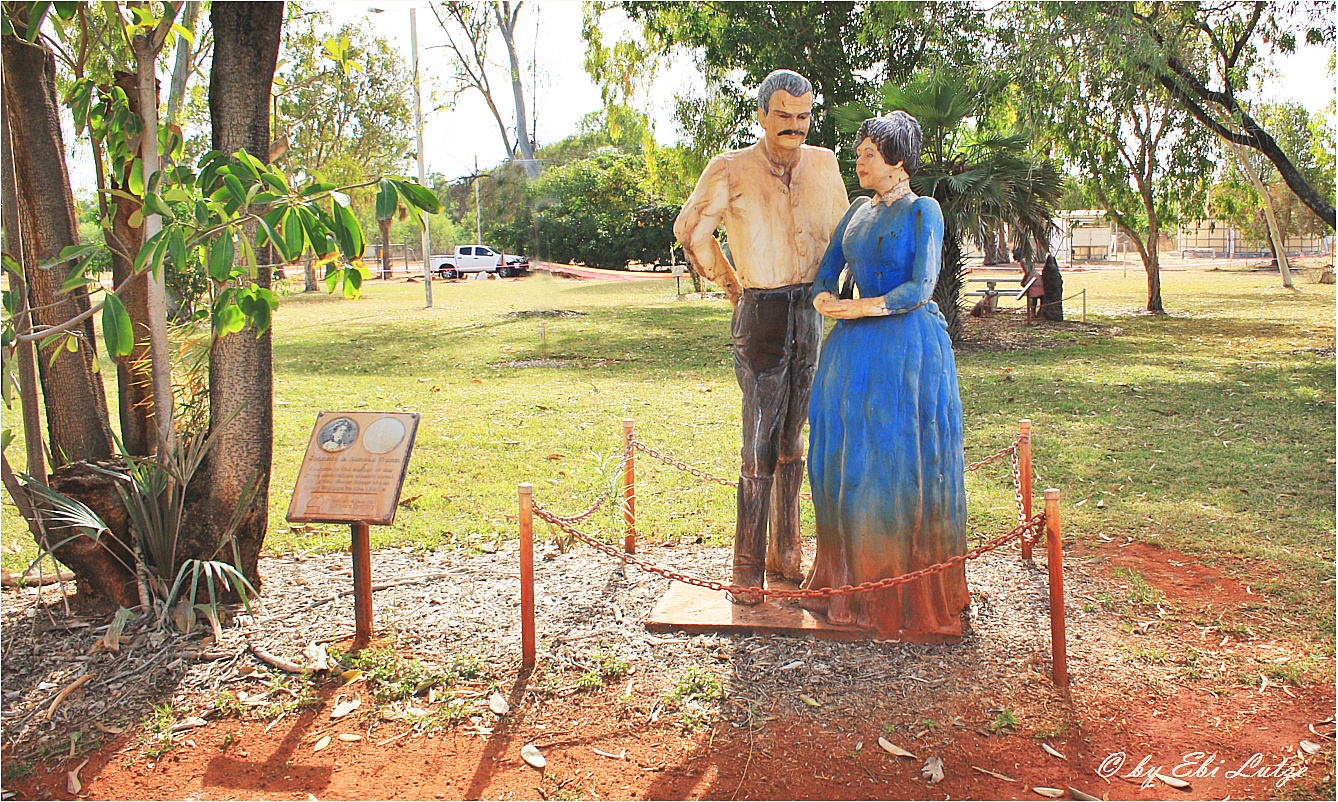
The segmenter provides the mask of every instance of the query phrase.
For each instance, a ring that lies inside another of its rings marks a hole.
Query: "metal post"
[[[1087,321],[1087,297],[1086,295],[1087,291],[1085,287],[1082,291],[1083,309],[1083,322],[1086,323]]]
[[[522,654],[524,667],[533,667],[536,662],[536,642],[532,514],[533,510],[533,484],[521,482],[518,487],[520,543],[520,578]]]
[[[635,554],[636,531],[635,524],[635,462],[632,449],[633,429],[633,418],[623,418],[623,447],[625,455],[623,501],[623,509],[625,524],[625,553],[630,554]]]
[[[1031,429],[1032,422],[1028,419],[1019,420],[1020,430],[1018,446],[1019,458],[1019,492],[1021,496],[1022,513],[1024,521],[1029,521],[1032,516],[1033,497],[1032,454]],[[1025,536],[1022,540],[1021,557],[1025,560],[1033,559],[1031,539]]]
[[[1066,633],[1063,585],[1062,544],[1059,507],[1060,490],[1052,488],[1044,490],[1049,581],[1049,593],[1052,645],[1052,675],[1056,687],[1067,687],[1069,683],[1066,658]]]
[[[416,9],[410,8],[409,12],[410,16],[413,81],[415,108],[415,121],[417,141],[417,150],[418,184],[425,186],[425,162],[419,76],[416,15]],[[433,308],[432,289],[432,277],[430,261],[430,241],[428,215],[420,215],[422,223],[422,243],[423,273],[425,292],[425,308]],[[406,273],[408,271],[407,243],[406,245]]]
[[[354,642],[351,650],[355,651],[369,644],[372,634],[372,598],[370,560],[370,544],[369,525],[365,523],[352,523],[352,554],[356,625]]]

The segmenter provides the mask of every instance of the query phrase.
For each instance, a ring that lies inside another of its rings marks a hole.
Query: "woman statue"
[[[944,219],[937,201],[911,193],[910,178],[918,169],[921,137],[918,121],[903,111],[865,121],[855,136],[859,184],[877,195],[856,200],[836,228],[814,283],[814,307],[837,322],[821,349],[810,404],[809,472],[817,527],[816,555],[804,587],[840,587],[902,575],[966,552],[966,513],[962,411],[953,356],[945,319],[930,299],[939,271]],[[825,613],[830,622],[874,629],[883,637],[922,642],[952,641],[961,638],[961,611],[970,601],[961,564],[941,572],[883,590],[801,601],[805,609]],[[861,297],[844,301],[838,297],[837,280],[848,265]]]

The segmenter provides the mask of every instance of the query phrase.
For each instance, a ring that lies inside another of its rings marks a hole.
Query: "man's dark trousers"
[[[798,582],[801,553],[798,503],[805,470],[802,429],[807,417],[809,395],[816,367],[823,320],[811,302],[811,284],[798,284],[772,289],[745,289],[732,317],[732,337],[736,378],[742,392],[742,463],[738,492],[733,577],[734,585],[762,587],[767,568]],[[741,603],[758,603],[760,597],[738,594],[730,597]]]

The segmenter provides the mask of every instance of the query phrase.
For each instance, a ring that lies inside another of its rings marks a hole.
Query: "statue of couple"
[[[761,82],[757,113],[764,135],[755,145],[719,155],[706,168],[676,222],[675,233],[697,270],[723,287],[735,306],[732,325],[735,371],[742,392],[743,442],[733,565],[733,585],[763,589],[768,570],[809,588],[838,587],[898,576],[941,562],[967,551],[962,414],[953,354],[944,318],[930,298],[938,276],[943,232],[942,213],[936,200],[911,193],[910,178],[918,169],[921,135],[917,121],[902,111],[864,121],[853,141],[860,186],[875,193],[849,204],[833,151],[802,144],[811,122],[812,85],[797,73],[778,69]],[[835,622],[876,630],[880,636],[922,643],[960,639],[962,609],[970,602],[962,565],[878,591],[802,599],[801,605]],[[802,427],[810,424],[808,466],[818,537],[812,567],[803,572],[798,502],[804,469]],[[837,279],[848,267],[860,297],[841,299]],[[728,263],[713,233],[723,222],[735,264]],[[737,604],[757,604],[761,596],[740,591],[730,595]],[[819,352],[823,315],[837,321]]]

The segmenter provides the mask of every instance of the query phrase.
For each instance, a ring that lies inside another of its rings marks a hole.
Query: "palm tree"
[[[1035,243],[1048,243],[1053,208],[1063,188],[1060,173],[1051,161],[1036,158],[1027,152],[1029,137],[1024,131],[998,135],[988,132],[976,120],[989,90],[971,88],[965,81],[942,71],[921,75],[904,87],[885,84],[876,107],[865,103],[851,103],[834,110],[838,129],[853,134],[867,117],[903,110],[917,119],[922,131],[921,168],[911,182],[916,194],[935,197],[943,208],[945,229],[940,273],[933,296],[945,317],[954,342],[961,332],[960,304],[963,282],[962,241],[967,235],[975,239],[1005,223],[1014,236],[1014,243],[1030,256]]]

